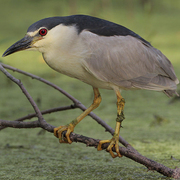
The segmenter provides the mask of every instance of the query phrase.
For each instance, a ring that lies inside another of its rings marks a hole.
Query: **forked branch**
[[[52,125],[47,123],[43,117],[43,114],[51,113],[59,111],[72,109],[74,108],[78,108],[84,111],[86,108],[84,105],[72,96],[57,86],[46,80],[34,75],[15,68],[4,64],[0,63],[0,70],[11,80],[18,85],[26,97],[33,108],[35,112],[34,114],[30,114],[21,118],[17,119],[13,121],[1,120],[0,118],[0,130],[1,130],[7,127],[20,128],[34,128],[39,127],[44,129],[52,133],[55,127]],[[46,110],[41,112],[38,107],[37,105],[24,86],[23,86],[22,82],[14,77],[7,71],[4,68],[21,73],[34,79],[36,79],[54,88],[63,94],[73,102],[73,105],[71,105],[63,107],[59,107],[51,109]],[[168,177],[179,178],[180,178],[180,170],[179,168],[173,169],[168,168],[163,165],[156,162],[145,157],[140,154],[127,142],[120,136],[119,139],[120,143],[126,147],[119,147],[120,153],[128,158],[129,158],[145,166],[150,170],[154,170]],[[95,147],[97,148],[97,146],[100,140],[95,139],[87,137],[73,133],[71,133],[70,138],[72,141],[87,144],[85,145]],[[109,132],[112,134],[114,133],[114,130],[108,125],[100,118],[93,113],[92,112],[88,115],[90,116],[95,120]],[[38,120],[29,122],[22,122],[25,120],[33,118],[37,116]],[[107,149],[108,143],[102,146],[103,149]],[[63,131],[64,135],[65,137],[65,131],[64,133]]]

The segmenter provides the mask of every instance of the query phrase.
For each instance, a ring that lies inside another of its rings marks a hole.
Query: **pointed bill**
[[[28,35],[25,36],[25,37],[15,43],[6,50],[2,56],[3,57],[7,56],[13,53],[23,50],[31,48],[31,45],[33,41],[33,37],[32,37]]]

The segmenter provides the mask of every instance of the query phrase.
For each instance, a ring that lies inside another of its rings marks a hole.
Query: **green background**
[[[180,17],[180,0],[165,0],[161,1],[153,0],[70,0],[0,0],[0,55],[11,45],[24,36],[28,27],[36,21],[46,17],[55,16],[64,16],[74,14],[85,14],[95,16],[112,21],[127,27],[135,32],[147,40],[155,47],[163,52],[171,61],[179,78],[180,76],[180,25],[179,21]],[[88,148],[84,145],[79,143],[67,144],[59,144],[57,139],[51,134],[38,129],[17,129],[9,128],[0,132],[0,179],[36,179],[44,180],[49,179],[121,179],[125,180],[138,179],[168,179],[156,172],[147,171],[145,167],[134,162],[124,157],[113,159],[104,151],[99,152],[94,148]],[[123,127],[121,131],[121,136],[125,139],[136,149],[142,154],[171,168],[179,167],[180,153],[180,144],[179,99],[174,100],[167,97],[162,93],[142,90],[137,91],[123,91],[122,94],[126,101],[125,110],[126,119],[123,123]],[[85,106],[89,106],[93,99],[93,93],[91,87],[79,81],[57,73],[48,67],[44,62],[40,53],[27,51],[25,52],[19,52],[5,58],[0,58],[0,61],[44,78],[56,84],[82,102]],[[13,120],[17,118],[33,112],[32,108],[20,89],[8,79],[0,71],[0,119],[9,120]],[[42,110],[59,106],[69,105],[72,102],[53,89],[41,83],[19,74],[11,72],[13,75],[21,80],[40,108]],[[103,100],[99,108],[94,112],[114,128],[116,115],[116,97],[114,91],[104,90],[100,90]],[[102,127],[89,117],[86,117],[75,129],[76,133],[99,139],[110,139],[111,135],[105,131]],[[60,112],[44,116],[47,122],[53,125],[57,126],[66,124],[80,114],[80,110],[75,109],[70,111]],[[154,115],[161,117],[156,119]]]

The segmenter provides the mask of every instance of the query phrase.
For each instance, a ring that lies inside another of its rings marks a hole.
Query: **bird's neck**
[[[63,74],[67,75],[71,77],[75,77],[78,79],[82,79],[82,73],[84,70],[83,63],[82,63],[86,56],[87,58],[87,51],[80,40],[74,40],[74,42],[68,46],[62,46],[58,48],[57,47],[53,48],[51,48],[51,50],[45,52],[43,55],[45,61],[50,67],[59,72]]]

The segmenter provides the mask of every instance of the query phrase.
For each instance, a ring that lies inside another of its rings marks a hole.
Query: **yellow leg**
[[[119,140],[119,135],[122,122],[125,119],[123,111],[124,109],[125,102],[124,97],[123,99],[119,91],[116,91],[117,99],[117,112],[116,125],[114,134],[111,140],[103,140],[99,142],[97,149],[98,151],[102,150],[102,144],[106,143],[110,143],[107,149],[107,150],[111,155],[114,158],[118,156],[118,157],[122,157],[122,156],[119,151],[119,144],[118,146]],[[115,147],[115,148],[117,155],[114,154],[112,150],[113,147]]]
[[[67,143],[71,144],[72,142],[69,137],[70,133],[74,131],[74,127],[85,117],[92,111],[98,107],[101,101],[101,98],[98,88],[93,88],[94,94],[94,100],[91,106],[87,109],[79,116],[69,124],[68,124],[64,126],[60,126],[56,128],[54,128],[54,134],[58,139],[59,137],[59,142],[62,143]],[[66,138],[68,139],[64,139],[62,136],[62,133],[63,131],[67,131],[66,134]]]

